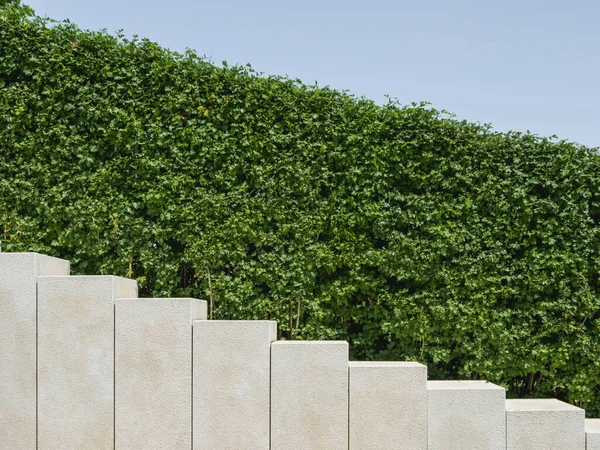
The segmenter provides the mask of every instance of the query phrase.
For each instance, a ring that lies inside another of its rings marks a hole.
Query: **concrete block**
[[[600,450],[600,419],[586,419],[585,422],[586,446],[586,450]]]
[[[191,448],[192,438],[192,321],[206,319],[207,306],[205,301],[186,298],[163,299],[145,298],[141,299],[117,299],[115,310],[115,449],[168,449]]]
[[[114,317],[115,299],[137,297],[137,283],[133,280],[109,276],[77,276],[73,277],[38,277],[38,449],[114,449]]]
[[[505,388],[483,381],[428,381],[428,390],[429,450],[506,450],[505,405]]]
[[[0,317],[2,321],[0,328],[0,449],[18,450],[23,449],[34,449],[36,445],[36,361],[37,277],[41,275],[69,275],[69,262],[67,261],[34,253],[0,253]]]
[[[277,323],[272,321],[194,321],[193,394],[194,426],[193,447],[197,449],[262,450],[269,450],[270,386],[270,345],[277,337]]]
[[[348,343],[340,341],[280,341],[272,343],[271,350],[271,450],[348,450]]]
[[[389,450],[398,449],[427,450],[428,443],[427,388],[427,366],[412,362],[349,362],[349,450]]]
[[[554,399],[512,399],[506,401],[507,445],[508,450],[585,450],[585,413],[583,409],[574,406]]]

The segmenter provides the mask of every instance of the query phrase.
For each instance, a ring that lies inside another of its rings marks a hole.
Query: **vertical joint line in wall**
[[[116,300],[113,306],[113,449],[117,448],[116,447]]]
[[[191,422],[190,420],[191,426],[191,448],[194,448],[193,444],[194,434],[193,435],[194,427],[194,356],[193,358],[194,352],[193,353],[194,345],[194,339],[193,335],[194,331],[193,326],[193,321],[192,319],[191,334],[191,402],[190,404],[191,408],[190,412],[191,416]]]
[[[39,377],[38,372],[39,374],[38,351],[38,312],[39,304],[38,300],[39,294],[39,288],[36,276],[36,327],[35,331],[36,349],[36,383],[35,418],[35,422],[36,436],[35,434],[36,450],[37,450],[38,446],[38,434],[39,436],[38,427],[39,429],[38,421],[38,417],[39,401],[38,397],[39,383],[38,379]]]
[[[348,369],[347,376],[348,374],[347,395],[347,406],[348,410],[347,415],[347,448],[350,449],[350,381],[351,383],[350,376],[350,366],[348,363]]]
[[[273,340],[269,344],[269,421],[268,425],[269,435],[269,442],[268,446],[270,450],[273,444],[271,443],[272,437],[272,348]],[[277,333],[274,338],[277,339]]]

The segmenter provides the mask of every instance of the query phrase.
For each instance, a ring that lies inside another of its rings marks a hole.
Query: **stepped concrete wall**
[[[406,449],[413,450],[472,450],[483,449],[538,450],[600,450],[600,420],[585,419],[585,411],[557,400],[505,400],[504,388],[482,381],[427,381],[427,367],[413,362],[348,362],[348,343],[337,341],[278,341],[275,321],[206,321],[206,302],[193,299],[137,299],[137,282],[113,276],[69,276],[69,262],[32,253],[0,253],[0,450],[41,449],[96,449],[351,450]]]

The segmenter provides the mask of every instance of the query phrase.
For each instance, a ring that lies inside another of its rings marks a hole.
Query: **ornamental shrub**
[[[424,104],[403,106],[392,100],[384,106],[328,88],[304,85],[300,81],[255,73],[249,66],[218,67],[192,52],[173,53],[148,40],[83,30],[68,22],[51,22],[14,7],[0,11],[0,241],[3,251],[36,251],[70,259],[74,274],[114,274],[137,279],[145,296],[189,296],[210,299],[214,319],[277,319],[282,339],[348,339],[353,359],[412,359],[429,365],[430,378],[487,379],[509,388],[509,396],[548,396],[561,398],[600,414],[600,292],[600,159],[595,149],[530,134],[494,132],[489,126],[464,122]]]

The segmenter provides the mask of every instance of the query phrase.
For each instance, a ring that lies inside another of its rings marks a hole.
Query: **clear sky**
[[[22,0],[40,15],[60,19],[67,18],[86,29],[123,30],[125,34],[146,37],[176,51],[190,48],[219,64],[224,60],[231,64],[250,64],[259,72],[298,78],[308,84],[326,85],[384,103],[386,94],[405,104],[424,101],[453,113],[460,119],[491,124],[498,130],[530,131],[545,136],[553,135],[592,147],[600,147],[600,0],[594,0],[345,0],[245,0],[170,0]]]

